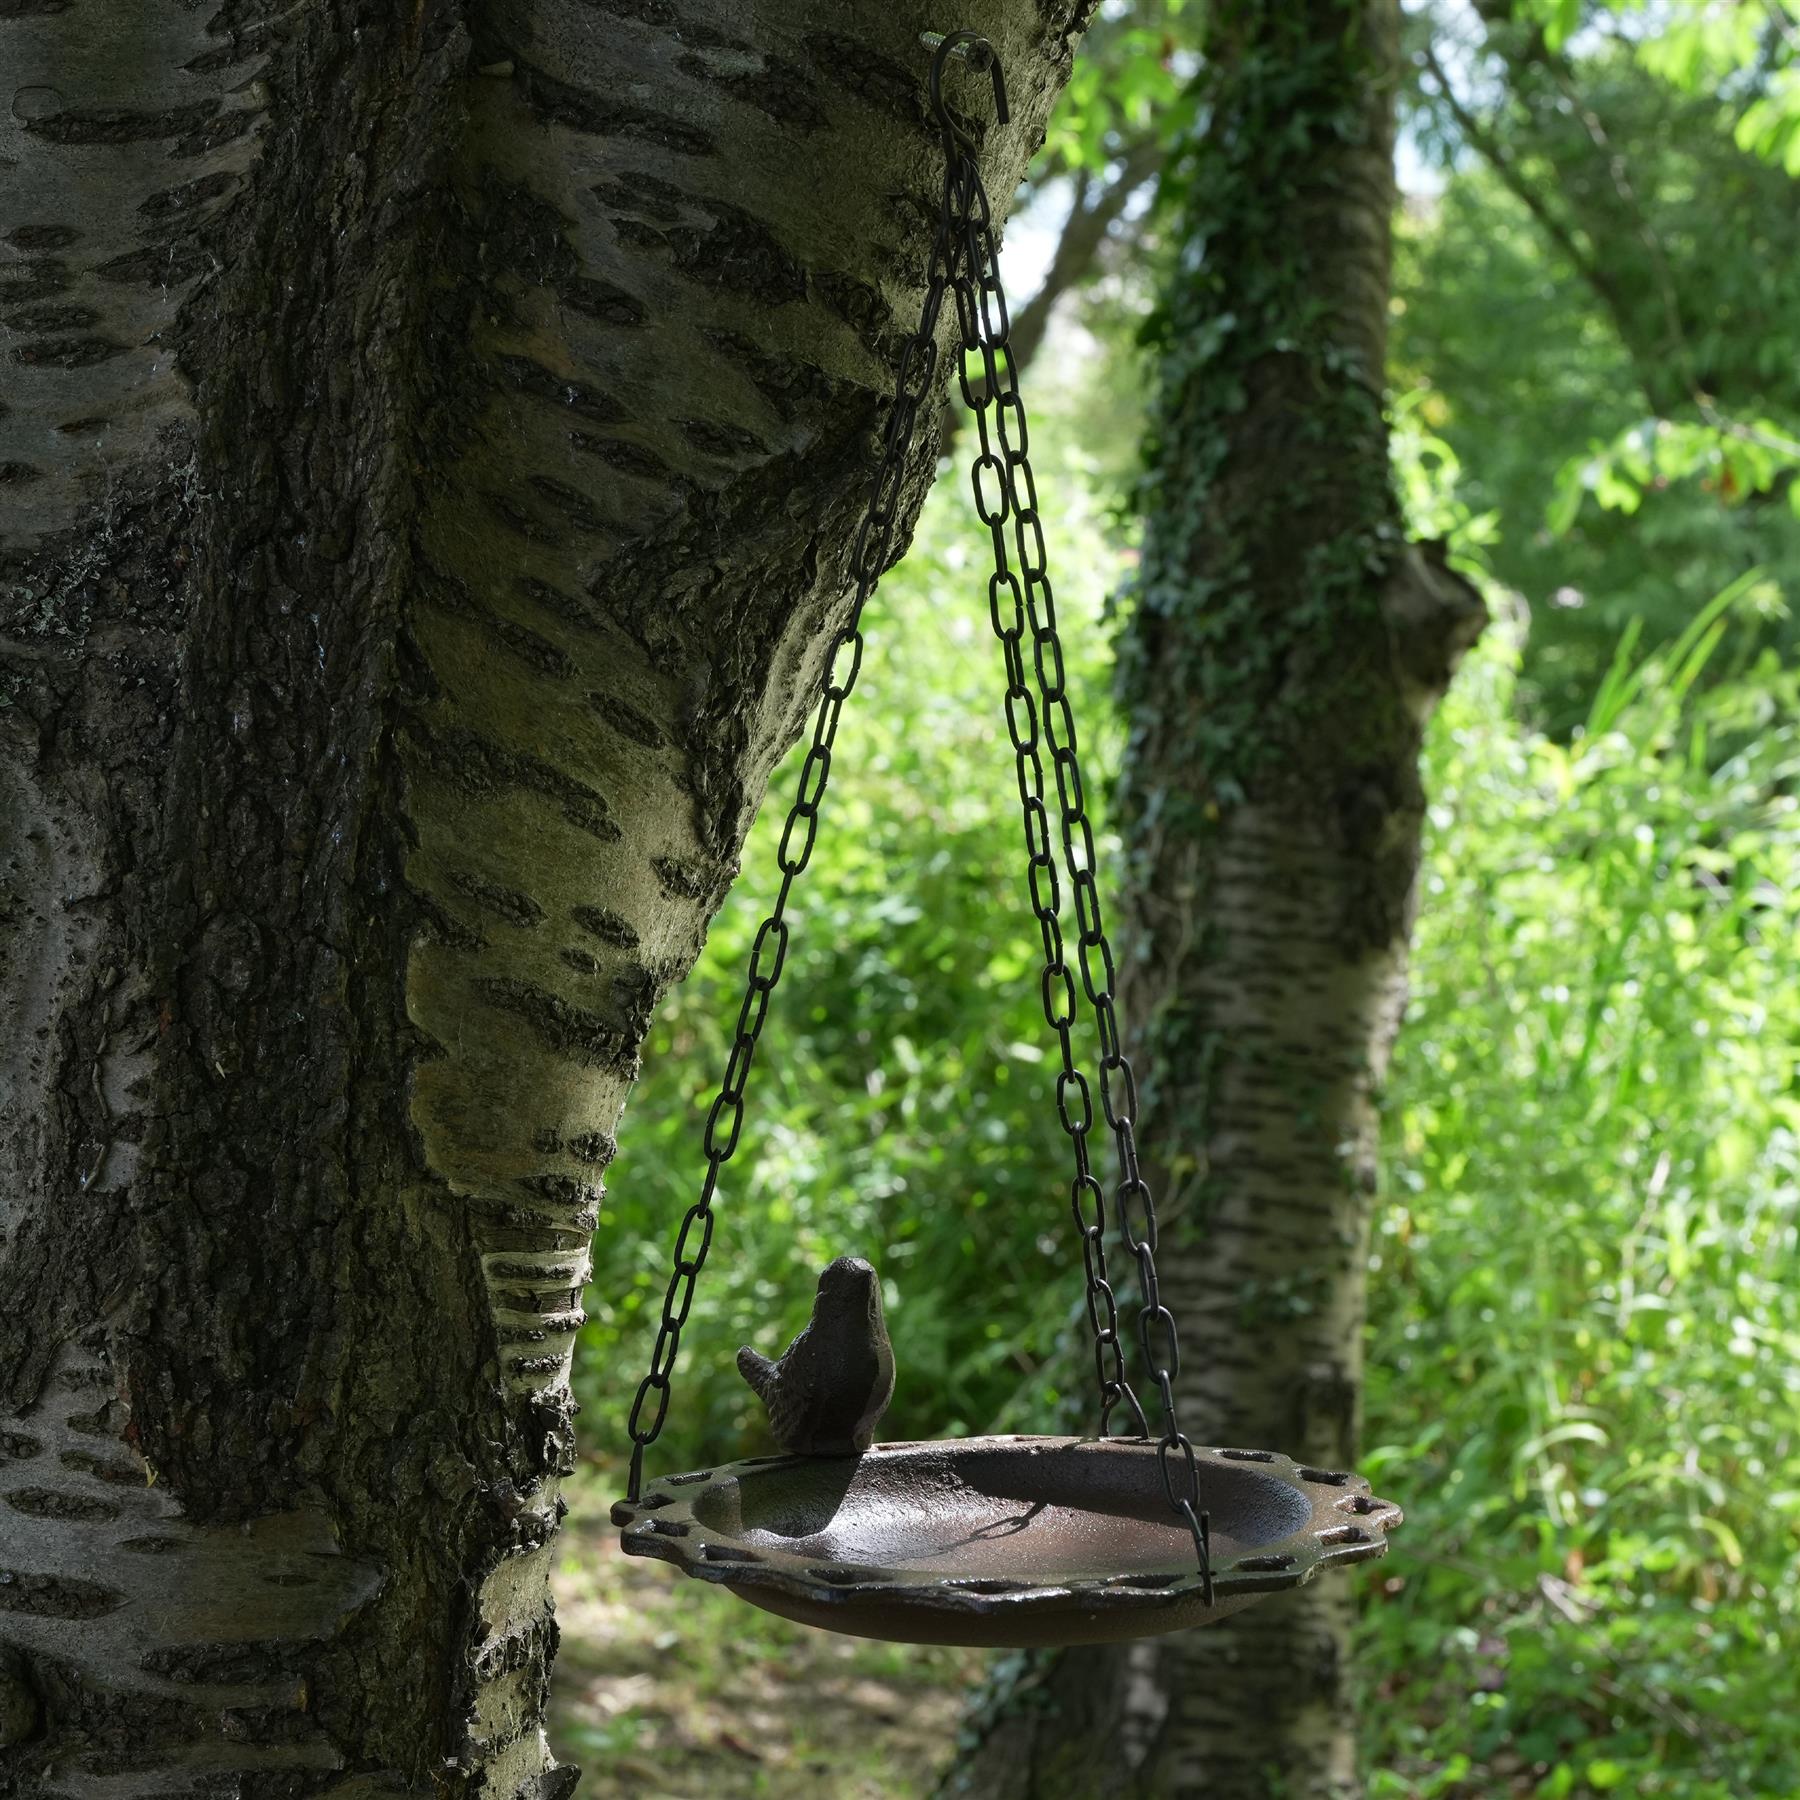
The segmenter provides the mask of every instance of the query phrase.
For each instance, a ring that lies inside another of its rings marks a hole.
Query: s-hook
[[[973,30],[963,29],[947,34],[921,33],[921,41],[934,50],[927,83],[930,103],[946,142],[946,150],[953,163],[959,150],[973,157],[980,155],[978,143],[951,116],[941,88],[945,64],[951,55],[961,55],[977,70],[985,64],[992,79],[996,124],[1008,123],[1010,116],[1001,61],[989,41]]]

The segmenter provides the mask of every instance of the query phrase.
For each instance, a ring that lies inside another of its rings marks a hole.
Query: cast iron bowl
[[[1215,1596],[1206,1605],[1190,1535],[1165,1498],[1154,1441],[1060,1437],[1008,1436],[875,1446],[861,1457],[767,1457],[656,1479],[635,1503],[620,1501],[611,1512],[627,1553],[657,1557],[773,1613],[843,1633],[898,1641],[1020,1647],[1116,1641],[1215,1622],[1265,1594],[1301,1585],[1327,1567],[1379,1558],[1403,1513],[1353,1473],[1299,1465],[1276,1452],[1232,1449],[1195,1450],[1203,1504],[1209,1515]]]

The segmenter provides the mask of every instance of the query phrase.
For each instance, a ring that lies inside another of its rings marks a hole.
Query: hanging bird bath
[[[626,1552],[659,1558],[773,1613],[847,1634],[906,1642],[1017,1647],[1105,1642],[1166,1632],[1223,1618],[1267,1593],[1303,1584],[1324,1568],[1378,1557],[1401,1512],[1353,1474],[1303,1467],[1267,1451],[1196,1450],[1211,1521],[1212,1605],[1207,1605],[1188,1530],[1163,1495],[1154,1442],[1004,1435],[950,1442],[880,1444],[859,1457],[763,1457],[654,1481],[639,1501],[614,1507]]]
[[[845,1633],[903,1641],[1020,1647],[1114,1641],[1209,1623],[1331,1567],[1379,1557],[1402,1512],[1351,1473],[1299,1464],[1271,1450],[1196,1449],[1177,1422],[1178,1329],[1157,1281],[1157,1212],[1138,1157],[1136,1084],[1123,1048],[1088,814],[991,219],[975,141],[943,101],[945,59],[960,53],[991,75],[998,122],[1008,119],[1001,69],[986,41],[966,30],[936,40],[928,92],[943,135],[946,176],[919,327],[902,351],[882,456],[850,560],[856,597],[828,658],[809,751],[776,856],[784,881],[756,940],[725,1077],[705,1124],[706,1176],[679,1229],[654,1350],[630,1412],[630,1487],[612,1511],[627,1553],[657,1557],[773,1613]],[[871,1444],[895,1374],[874,1269],[859,1258],[839,1258],[822,1276],[812,1321],[777,1362],[746,1346],[738,1365],[766,1406],[783,1454],[644,1481],[643,1457],[665,1424],[680,1340],[713,1238],[720,1172],[738,1148],[750,1071],[789,946],[788,900],[813,851],[840,718],[863,662],[862,608],[888,564],[917,416],[936,401],[937,331],[947,297],[959,328],[958,382],[980,442],[972,468],[976,509],[993,542],[987,604],[1006,670],[1005,717],[1023,815],[1030,904],[1043,946],[1042,1006],[1060,1056],[1053,1100],[1072,1155],[1071,1205],[1079,1235],[1100,1412],[1098,1437],[988,1437],[940,1442]],[[1136,1267],[1138,1352],[1161,1413],[1156,1437],[1126,1374],[1118,1297],[1107,1272],[1108,1224]],[[1097,1101],[1118,1162],[1111,1209],[1090,1157],[1096,1097],[1074,1043],[1077,980],[1098,1028]],[[1063,935],[1065,880],[1075,944]],[[1132,1435],[1108,1435],[1117,1412]]]

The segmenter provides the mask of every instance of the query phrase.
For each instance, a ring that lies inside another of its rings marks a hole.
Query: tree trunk
[[[1182,1330],[1181,1420],[1198,1443],[1272,1447],[1327,1468],[1355,1462],[1377,1093],[1401,1011],[1424,806],[1417,765],[1424,722],[1484,616],[1478,597],[1431,552],[1405,544],[1388,470],[1382,399],[1392,186],[1390,116],[1398,30],[1394,0],[1220,0],[1211,13],[1204,135],[1178,170],[1186,248],[1164,309],[1143,576],[1122,644],[1122,691],[1131,726],[1120,815],[1127,854],[1125,997],[1140,1059],[1147,1167],[1166,1222],[1158,1271]],[[1329,1576],[1197,1633],[1043,1660],[993,1706],[982,1744],[948,1788],[992,1800],[1133,1793],[1226,1800],[1314,1800],[1357,1792],[1347,1634],[1355,1585]]]
[[[555,1632],[547,1580],[572,1440],[568,1366],[604,1169],[652,1004],[692,962],[774,760],[797,732],[846,597],[846,561],[899,344],[916,313],[940,170],[918,32],[947,22],[922,1],[732,5],[725,0],[318,0],[0,0],[0,367],[0,919],[0,1793],[65,1796],[564,1796],[541,1730]],[[972,17],[1007,58],[1014,122],[987,140],[992,190],[1010,196],[1068,66],[1086,0],[983,0]],[[904,493],[909,522],[933,467],[921,442]],[[979,119],[989,90],[951,76]]]

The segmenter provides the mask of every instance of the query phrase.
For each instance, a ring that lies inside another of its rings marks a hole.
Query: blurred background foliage
[[[1374,1797],[1635,1794],[1714,1800],[1800,1794],[1800,1263],[1800,688],[1792,607],[1800,561],[1800,0],[1443,1],[1408,12],[1391,374],[1396,472],[1417,532],[1448,539],[1497,617],[1431,729],[1428,850],[1408,1015],[1385,1102],[1385,1162],[1373,1252],[1365,1472],[1408,1504],[1407,1530],[1363,1587],[1364,1744]],[[773,1353],[805,1319],[816,1269],[852,1249],[879,1265],[900,1363],[889,1436],[1079,1426],[1089,1411],[1075,1336],[1081,1300],[999,707],[1001,689],[964,479],[947,473],[869,614],[870,644],[752,1093],[657,1467],[693,1466],[767,1447],[730,1356],[746,1340]],[[1106,5],[1011,234],[1012,279],[1041,309],[1025,385],[1089,753],[1115,766],[1122,735],[1109,703],[1109,608],[1129,603],[1144,315],[1179,265],[1153,194],[1162,147],[1189,128],[1197,0]],[[699,967],[662,1009],[611,1174],[578,1370],[589,1456],[609,1482],[666,1272],[669,1236],[699,1177],[699,1131],[724,1057],[750,939],[770,896],[779,818],[761,819]]]

